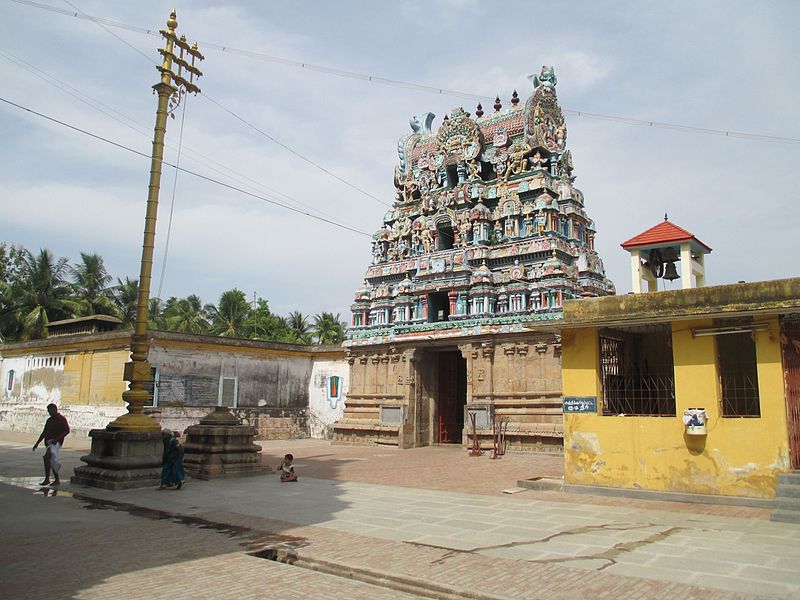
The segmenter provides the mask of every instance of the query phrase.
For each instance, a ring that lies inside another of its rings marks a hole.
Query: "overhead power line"
[[[121,112],[93,98],[84,92],[27,62],[4,49],[0,47],[0,55],[38,78],[53,86],[93,109],[111,118],[140,135],[150,140],[153,132],[142,126],[133,119]],[[276,195],[295,205],[302,206],[335,221],[344,222],[330,214],[262,183],[202,153],[184,146],[183,150],[189,159],[216,173],[254,190],[261,191]],[[170,141],[164,142],[172,149],[177,151],[177,146]],[[241,180],[246,180],[249,184]]]
[[[392,207],[390,204],[332,172],[316,162],[290,147],[220,103],[214,100],[206,94],[200,94],[205,98],[244,124],[295,156],[351,188],[385,206]],[[158,64],[155,60],[120,36],[111,31],[106,25],[115,26],[119,23],[112,20],[99,18],[89,15],[68,0],[63,1],[73,8],[74,12],[33,2],[20,2],[35,7],[50,10],[92,22],[96,24],[109,34],[151,63]],[[133,26],[125,26],[129,30],[159,36],[160,32],[154,32]]]
[[[163,160],[164,164],[194,177],[263,201],[331,225],[368,237],[373,237],[368,233],[357,229],[325,218],[315,214],[303,211],[275,200],[246,190]],[[60,120],[4,98],[0,96],[0,101],[34,115],[116,147],[145,158],[150,159],[150,155],[86,130]]]
[[[297,68],[324,73],[335,76],[406,89],[480,101],[494,101],[494,95],[482,95],[362,73],[295,60],[206,41],[198,41],[205,48],[215,49],[227,53]],[[631,125],[674,130],[680,132],[712,135],[763,142],[790,144],[800,144],[800,138],[786,137],[708,128],[591,112],[566,108],[562,109],[564,113],[584,118],[621,123]],[[148,35],[159,36],[159,31],[125,23],[112,19],[97,17],[28,0],[12,0],[13,2],[56,13]]]

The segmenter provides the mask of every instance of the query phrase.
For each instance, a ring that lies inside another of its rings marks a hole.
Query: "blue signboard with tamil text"
[[[563,413],[597,413],[597,400],[596,396],[589,396],[587,397],[564,397],[563,406]]]

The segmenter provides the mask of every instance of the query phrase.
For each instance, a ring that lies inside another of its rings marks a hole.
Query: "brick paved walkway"
[[[148,489],[117,492],[64,485],[60,496],[45,498],[33,484],[40,477],[40,453],[31,453],[28,439],[7,440],[0,438],[0,513],[0,574],[4,595],[15,598],[105,598],[119,596],[141,598],[411,598],[424,588],[443,598],[671,598],[800,598],[800,527],[727,514],[732,508],[527,491],[513,496],[501,492],[530,474],[531,465],[558,467],[560,458],[510,454],[498,461],[467,457],[460,449],[440,447],[407,450],[334,446],[314,440],[264,443],[264,458],[274,466],[285,451],[294,452],[301,479],[297,484],[280,484],[276,475],[224,481],[190,482],[181,492],[158,492]],[[48,571],[47,587],[30,585],[41,579],[43,555],[59,557]],[[259,550],[288,557],[289,565],[246,554]],[[65,470],[77,466],[80,453],[72,449],[64,452]],[[72,492],[86,497],[62,497]]]
[[[286,452],[294,453],[298,472],[303,476],[334,480],[486,495],[502,495],[504,490],[517,487],[517,481],[534,477],[563,477],[563,457],[552,455],[510,453],[497,460],[490,460],[487,455],[469,458],[466,451],[456,446],[438,446],[401,450],[394,447],[370,446],[366,447],[333,445],[326,441],[305,439],[259,441],[265,462],[275,469]],[[771,512],[767,509],[747,507],[622,498],[559,492],[526,491],[524,496],[548,501],[601,506],[622,506],[645,509],[768,520]]]

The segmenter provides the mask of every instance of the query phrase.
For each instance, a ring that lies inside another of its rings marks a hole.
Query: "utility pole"
[[[199,93],[201,89],[193,83],[203,74],[194,64],[204,59],[196,44],[189,46],[184,35],[178,38],[175,32],[177,26],[176,13],[173,9],[167,22],[167,29],[159,31],[165,39],[165,48],[158,48],[164,62],[157,68],[161,74],[161,81],[152,87],[158,95],[158,101],[152,151],[151,165],[138,292],[136,321],[132,344],[132,360],[125,365],[124,379],[130,382],[130,389],[123,393],[123,399],[128,405],[128,412],[108,425],[107,429],[130,431],[160,431],[160,425],[150,417],[143,414],[143,407],[149,396],[146,386],[152,381],[151,366],[147,359],[149,344],[147,333],[148,310],[158,203],[162,168],[164,142],[168,114],[173,114],[185,93]]]
[[[159,423],[143,411],[149,398],[148,385],[153,381],[151,366],[147,359],[149,344],[147,329],[148,308],[155,238],[156,223],[167,119],[179,105],[183,94],[201,92],[194,82],[203,74],[195,65],[204,58],[195,44],[189,46],[184,35],[178,38],[175,32],[177,26],[176,13],[173,9],[167,22],[167,29],[159,31],[165,40],[165,47],[158,50],[163,58],[162,64],[156,67],[162,77],[153,88],[158,97],[145,221],[135,327],[131,345],[131,361],[125,364],[124,379],[130,383],[129,389],[122,393],[122,399],[127,405],[127,411],[103,429],[92,429],[89,434],[92,439],[91,453],[80,459],[88,465],[75,468],[71,482],[114,490],[156,485],[160,480],[161,455],[163,450]]]

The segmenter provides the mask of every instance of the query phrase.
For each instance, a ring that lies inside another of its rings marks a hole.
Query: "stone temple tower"
[[[394,172],[395,200],[373,238],[371,264],[367,269],[364,285],[356,291],[348,340],[351,367],[350,388],[344,418],[335,427],[335,438],[350,442],[377,442],[409,447],[439,443],[465,443],[475,435],[487,437],[502,422],[511,448],[547,448],[559,446],[562,435],[559,326],[562,303],[567,299],[616,293],[594,248],[595,228],[585,209],[583,194],[574,185],[572,156],[566,145],[566,124],[556,96],[556,77],[552,67],[543,67],[539,75],[531,77],[535,90],[523,104],[515,91],[506,110],[497,97],[493,112],[484,112],[480,103],[473,117],[462,108],[451,109],[436,132],[431,129],[434,114],[411,118],[411,132],[398,140],[399,163]],[[470,413],[476,421],[474,433]]]

